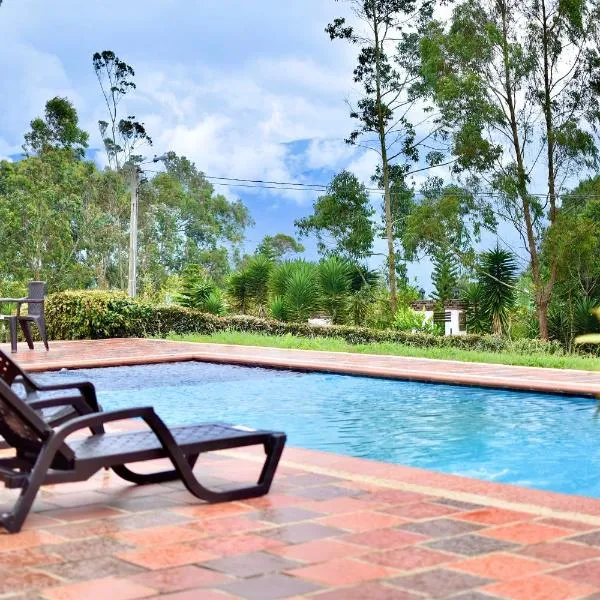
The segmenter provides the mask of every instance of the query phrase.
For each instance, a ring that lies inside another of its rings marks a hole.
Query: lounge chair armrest
[[[76,409],[80,415],[84,415],[91,414],[95,412],[83,396],[76,396],[74,397],[53,398],[43,399],[39,399],[28,401],[28,405],[37,410],[48,408],[63,406],[71,406]]]
[[[54,429],[54,433],[50,439],[59,441],[55,443],[61,443],[71,434],[79,430],[99,426],[109,422],[136,418],[140,418],[152,420],[157,419],[162,423],[152,407],[138,407],[134,408],[103,412],[99,412],[75,418]]]
[[[97,400],[95,387],[94,384],[88,381],[83,381],[81,382],[69,382],[54,384],[38,384],[34,382],[36,391],[46,392],[68,390],[76,389],[80,391],[81,395],[85,398],[92,409],[97,412],[100,410]]]

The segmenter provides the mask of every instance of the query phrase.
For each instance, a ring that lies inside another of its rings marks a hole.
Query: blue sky
[[[145,123],[155,143],[148,155],[172,150],[193,160],[206,175],[266,180],[326,183],[334,173],[346,167],[367,183],[374,170],[376,157],[343,144],[352,126],[344,100],[356,97],[351,76],[357,48],[330,41],[323,29],[332,18],[345,14],[344,4],[328,0],[254,0],[108,0],[85,2],[78,0],[5,0],[0,11],[0,159],[18,153],[30,120],[42,113],[45,100],[56,95],[68,96],[78,108],[83,127],[92,133],[92,146],[100,147],[96,121],[105,117],[105,108],[91,64],[92,52],[110,49],[136,68],[137,90],[127,99],[123,114],[134,114]],[[294,233],[293,220],[310,212],[315,193],[218,187],[219,191],[244,200],[257,224],[247,235],[250,249],[266,234]],[[411,265],[411,275],[429,290],[429,263]],[[502,238],[517,243],[509,231]],[[308,255],[314,254],[314,244],[308,243]]]

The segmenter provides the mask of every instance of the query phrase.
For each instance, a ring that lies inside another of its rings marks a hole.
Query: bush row
[[[381,330],[350,326],[336,326],[324,327],[301,323],[290,323],[248,316],[229,316],[221,317],[177,306],[157,306],[134,300],[122,293],[97,291],[67,291],[48,296],[46,307],[47,324],[51,339],[97,339],[119,337],[165,336],[170,333],[185,334],[193,333],[212,334],[221,331],[253,332],[280,336],[289,334],[307,338],[321,337],[342,339],[352,344],[379,343],[397,343],[415,347],[430,348],[454,348],[478,351],[556,354],[563,354],[564,350],[560,343],[526,339],[514,341],[487,335],[441,336],[392,330]]]

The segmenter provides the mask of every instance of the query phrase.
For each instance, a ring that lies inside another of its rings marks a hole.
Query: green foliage
[[[289,335],[312,339],[325,337],[335,339],[339,338],[351,344],[392,343],[418,348],[450,348],[483,352],[515,352],[526,354],[564,355],[564,351],[559,342],[542,342],[538,340],[511,340],[494,336],[440,336],[423,333],[415,334],[391,329],[379,330],[360,327],[335,325],[327,328],[310,325],[304,322],[283,322],[248,316],[231,316],[221,317],[178,306],[154,306],[131,299],[120,293],[80,291],[56,293],[48,297],[46,309],[50,334],[53,339],[96,339],[110,337],[165,336],[169,334],[187,334],[194,333],[206,335],[227,331],[250,332],[279,336]]]
[[[30,122],[31,130],[25,134],[25,141],[23,148],[27,155],[37,155],[52,150],[63,150],[67,151],[77,158],[82,158],[88,145],[89,134],[78,127],[79,119],[76,109],[67,98],[55,97],[46,102],[44,119],[37,118]]]
[[[370,256],[375,234],[371,218],[375,212],[371,207],[368,193],[364,185],[352,174],[345,170],[334,177],[327,189],[327,193],[316,200],[313,206],[313,214],[294,222],[301,235],[306,236],[313,234],[317,237],[319,253],[324,256],[334,255],[356,261]]]
[[[359,326],[364,325],[367,320],[369,313],[369,311],[374,301],[374,289],[370,286],[364,286],[360,289],[352,293],[348,296],[346,307],[346,312],[352,325]]]
[[[266,235],[257,248],[256,253],[266,256],[270,261],[277,262],[282,260],[289,254],[296,254],[303,253],[305,249],[303,245],[297,241],[294,237],[283,233],[279,233],[273,236]]]
[[[351,284],[351,268],[350,263],[333,256],[319,263],[318,270],[318,276],[320,285],[321,305],[331,318],[334,324],[343,322]]]
[[[228,294],[231,297],[236,308],[244,314],[252,308],[260,312],[264,311],[268,301],[269,284],[271,273],[274,267],[274,263],[267,257],[261,254],[258,254],[249,258],[243,268],[239,271],[231,275],[228,282]]]
[[[433,263],[432,282],[434,289],[432,295],[433,299],[443,308],[444,303],[454,298],[456,294],[455,292],[458,286],[458,267],[457,262],[453,255],[447,251],[441,251],[435,254],[432,261]]]
[[[412,333],[423,332],[434,333],[433,323],[431,319],[426,318],[425,314],[414,310],[408,307],[402,307],[397,310],[394,319],[394,328],[403,331],[414,332]]]
[[[140,337],[153,333],[153,308],[149,305],[132,299],[122,292],[90,291],[82,292],[68,291],[50,295],[47,300],[45,310],[49,338],[54,339],[97,339],[127,337]]]
[[[280,296],[275,296],[271,301],[269,308],[270,317],[276,320],[281,321],[287,321],[287,316],[285,302],[284,298]]]
[[[227,308],[222,292],[218,289],[216,289],[210,293],[204,302],[202,309],[206,312],[212,314],[221,316],[227,313]]]
[[[216,289],[215,284],[208,278],[200,265],[188,265],[184,270],[182,276],[182,285],[180,293],[176,300],[181,305],[190,308],[202,309],[207,299]]]
[[[510,310],[514,307],[516,290],[515,288],[517,267],[514,255],[510,252],[497,247],[482,254],[479,271],[479,285],[481,289],[481,297],[483,310],[490,322],[494,335],[502,335],[507,329]]]
[[[300,323],[305,322],[310,318],[319,305],[319,293],[318,280],[315,273],[315,267],[309,263],[299,263],[288,276],[285,286],[284,300],[286,317],[291,321]]]
[[[462,291],[462,301],[467,304],[466,320],[467,332],[475,334],[483,334],[490,332],[490,323],[489,316],[485,310],[484,306],[483,287],[477,282],[469,282]]]

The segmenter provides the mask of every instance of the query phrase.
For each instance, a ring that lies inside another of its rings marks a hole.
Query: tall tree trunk
[[[547,315],[548,303],[545,297],[541,269],[534,228],[529,195],[527,188],[527,176],[524,164],[515,106],[513,84],[510,72],[510,59],[508,49],[508,22],[507,5],[505,0],[498,0],[497,5],[502,17],[503,39],[504,83],[507,105],[509,113],[512,139],[517,165],[517,187],[522,206],[525,223],[525,231],[535,293],[535,302],[540,332],[540,338],[544,340],[548,339],[548,320]]]
[[[382,169],[384,193],[385,215],[385,225],[388,253],[388,276],[390,295],[391,312],[396,313],[397,305],[396,263],[393,228],[393,221],[389,175],[389,169],[387,151],[386,128],[385,119],[383,114],[381,84],[381,54],[378,17],[376,3],[373,3],[373,26],[375,46],[376,90],[376,97],[378,121],[378,130],[382,163]]]

